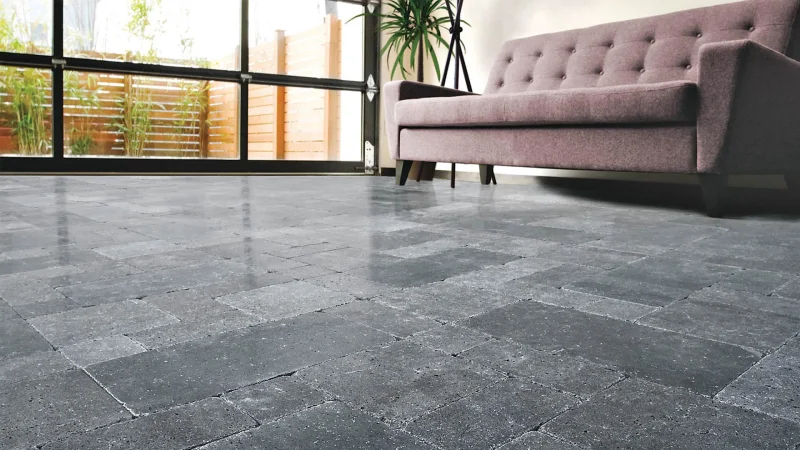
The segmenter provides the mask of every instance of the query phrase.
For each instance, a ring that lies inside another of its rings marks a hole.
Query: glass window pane
[[[240,7],[238,1],[224,2],[217,0],[65,0],[64,10],[65,32],[65,54],[69,56],[195,67],[207,67],[233,70],[238,69],[237,49],[240,37]]]
[[[0,66],[0,155],[43,156],[52,156],[52,131],[51,127],[52,109],[52,72],[48,70]]]
[[[363,81],[364,39],[364,17],[354,18],[365,11],[364,6],[325,0],[250,0],[250,38],[250,71],[314,77]]]
[[[66,71],[64,85],[65,156],[72,157],[98,156],[184,158],[238,158],[237,128],[238,84],[131,75],[103,74]]]
[[[249,109],[248,124],[249,160],[306,160],[357,161],[361,160],[362,114],[362,94],[358,92],[258,85],[249,85]]]
[[[44,54],[50,54],[52,50],[52,5],[51,0],[0,0],[0,51],[19,53]]]

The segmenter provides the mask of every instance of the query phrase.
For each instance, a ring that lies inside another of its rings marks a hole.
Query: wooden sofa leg
[[[413,164],[413,161],[403,160],[396,160],[396,184],[400,186],[404,186],[407,180]]]
[[[722,217],[723,213],[723,208],[725,197],[725,193],[727,186],[727,176],[718,174],[700,174],[699,177],[702,194],[705,207],[708,216],[716,218]]]
[[[451,168],[451,188],[455,189],[456,173],[456,163],[452,163]]]
[[[489,185],[493,180],[494,166],[490,165],[485,165],[481,164],[479,167],[480,177],[480,181],[482,185]]]

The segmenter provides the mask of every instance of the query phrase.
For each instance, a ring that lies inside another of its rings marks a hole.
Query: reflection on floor
[[[394,448],[546,448],[795,448],[800,442],[800,337],[800,225],[795,217],[769,215],[723,220],[709,219],[693,209],[667,209],[539,186],[483,186],[463,182],[453,191],[444,180],[396,188],[388,178],[346,177],[0,177],[0,444],[1,448],[90,449]]]

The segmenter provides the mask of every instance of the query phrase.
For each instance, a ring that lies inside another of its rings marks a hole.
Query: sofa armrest
[[[391,155],[393,159],[399,159],[399,137],[400,131],[395,119],[395,106],[399,101],[413,99],[435,97],[450,97],[466,95],[476,95],[471,93],[439,86],[409,81],[393,81],[384,85],[382,94],[385,110],[387,132],[389,140]]]
[[[700,102],[698,114],[698,172],[724,174],[777,174],[800,170],[800,62],[751,41],[741,40],[702,45],[699,52],[699,71],[698,82]]]

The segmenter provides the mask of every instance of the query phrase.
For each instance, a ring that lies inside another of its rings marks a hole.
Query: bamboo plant
[[[430,58],[436,72],[437,80],[441,78],[440,63],[434,48],[441,46],[448,47],[448,43],[443,37],[443,32],[449,30],[450,22],[446,4],[451,0],[389,0],[384,7],[389,9],[388,13],[378,14],[366,13],[355,17],[371,15],[377,16],[380,20],[379,31],[389,36],[381,49],[381,57],[386,56],[387,66],[391,68],[391,77],[394,78],[398,69],[405,80],[416,68],[417,81],[424,82],[424,61],[426,57]],[[461,23],[467,25],[465,21]]]
[[[65,98],[75,103],[76,110],[79,114],[73,117],[70,129],[68,129],[70,154],[78,156],[89,155],[95,147],[94,134],[94,123],[96,112],[100,107],[100,102],[98,94],[98,76],[94,74],[88,74],[83,82],[79,73],[72,71],[64,71],[64,90]]]

